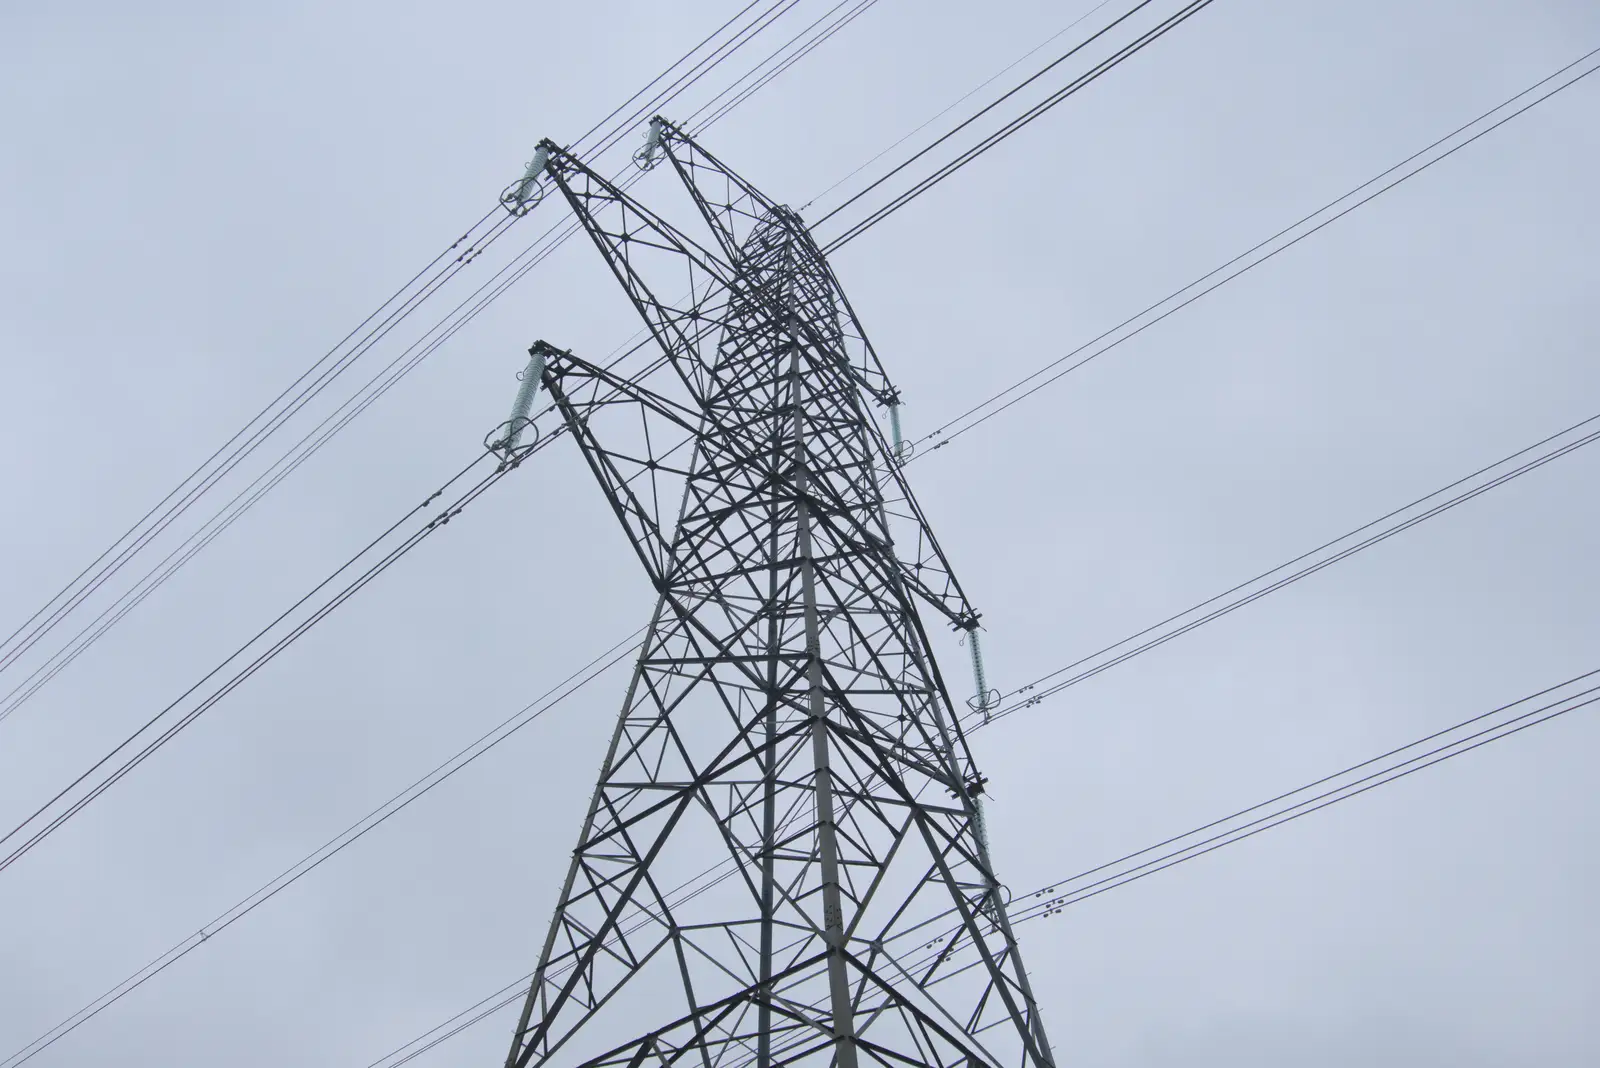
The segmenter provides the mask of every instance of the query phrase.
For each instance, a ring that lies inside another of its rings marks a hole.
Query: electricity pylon
[[[527,421],[533,382],[543,386],[597,479],[659,596],[512,1043],[507,1065],[663,1066],[900,1065],[1054,1067],[985,840],[978,775],[917,610],[918,601],[974,637],[978,621],[904,480],[898,438],[898,398],[823,255],[796,213],[768,199],[665,120],[654,119],[641,166],[667,161],[688,194],[683,210],[708,237],[695,239],[547,140],[507,207],[559,191],[653,334],[654,360],[636,374],[595,365],[543,342],[536,343],[505,444],[509,451]],[[663,270],[681,273],[686,296],[667,300]],[[871,410],[882,406],[895,417],[891,444]]]

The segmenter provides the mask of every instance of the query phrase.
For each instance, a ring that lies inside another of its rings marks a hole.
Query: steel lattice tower
[[[529,364],[584,454],[659,595],[506,1064],[693,1067],[804,1065],[1054,1066],[984,840],[979,777],[916,607],[921,601],[962,631],[978,625],[871,411],[899,401],[825,258],[796,213],[770,201],[670,124],[654,119],[644,163],[669,162],[710,239],[698,241],[547,140],[511,204],[559,190],[642,316],[659,354],[636,374],[599,367],[540,341]],[[685,277],[688,293],[675,303],[662,298],[666,270]]]

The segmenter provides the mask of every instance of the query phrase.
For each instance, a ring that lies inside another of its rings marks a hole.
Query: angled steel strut
[[[653,336],[657,354],[642,368],[601,367],[540,341],[529,363],[586,460],[659,596],[511,1046],[507,1066],[826,1066],[1054,1068],[983,832],[979,776],[917,610],[920,602],[975,636],[977,619],[914,498],[877,417],[901,402],[825,259],[797,214],[767,198],[666,120],[656,118],[642,162],[669,164],[681,184],[680,225],[644,206],[553,142],[539,145],[547,194],[565,199]],[[531,393],[514,409],[511,435],[526,421]]]

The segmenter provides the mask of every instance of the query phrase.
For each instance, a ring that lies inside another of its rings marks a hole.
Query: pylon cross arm
[[[668,573],[672,515],[662,515],[663,495],[655,491],[661,477],[688,477],[691,455],[688,446],[698,431],[698,411],[566,352],[552,351],[546,360],[543,381],[568,430],[572,434],[653,582],[660,586]],[[602,419],[624,423],[633,433],[627,443],[603,442],[594,424]]]

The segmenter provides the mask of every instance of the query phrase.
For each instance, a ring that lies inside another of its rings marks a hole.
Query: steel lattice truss
[[[660,356],[640,373],[609,371],[542,343],[543,381],[660,595],[517,1031],[507,1065],[731,1066],[784,1064],[1049,1066],[1053,1063],[982,836],[981,786],[916,609],[920,598],[959,629],[977,624],[870,410],[898,400],[826,261],[795,212],[773,203],[666,122],[663,153],[690,196],[684,211],[710,237],[696,240],[548,141],[549,174],[652,332]]]

